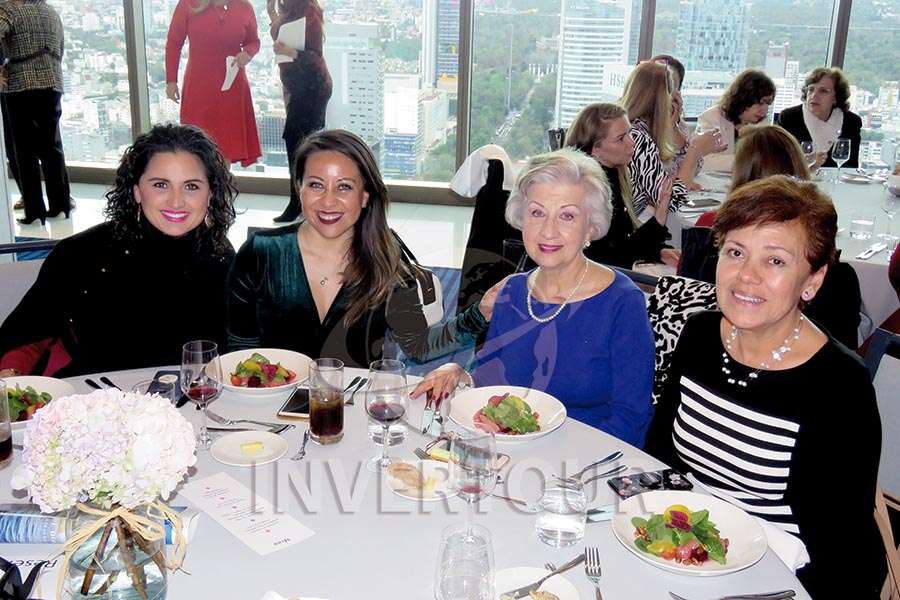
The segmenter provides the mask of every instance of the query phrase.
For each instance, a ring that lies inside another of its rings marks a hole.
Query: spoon
[[[305,457],[306,451],[306,446],[308,441],[310,437],[310,432],[308,428],[304,433],[301,444],[300,448],[296,454],[290,460],[298,461]]]

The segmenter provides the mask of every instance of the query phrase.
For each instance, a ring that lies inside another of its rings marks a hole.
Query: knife
[[[294,424],[285,424],[267,429],[243,428],[228,427],[208,426],[206,430],[220,432],[240,432],[245,431],[266,432],[278,434],[294,427]]]
[[[500,600],[515,600],[529,596],[532,591],[537,591],[544,582],[551,577],[572,568],[585,560],[584,554],[582,553],[572,560],[564,564],[555,570],[540,579],[534,583],[500,594]]]
[[[429,433],[435,435],[439,435],[440,431],[436,433],[434,431],[435,420],[438,409],[436,407],[436,403],[430,391],[426,395],[426,402],[423,414],[422,427],[422,433],[424,434]]]
[[[856,256],[856,259],[863,260],[867,260],[887,248],[887,244],[883,242],[873,244],[865,250]]]

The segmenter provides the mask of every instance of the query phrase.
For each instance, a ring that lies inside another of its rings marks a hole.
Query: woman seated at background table
[[[126,150],[117,169],[115,187],[107,193],[106,222],[60,241],[44,262],[35,283],[0,328],[0,367],[3,371],[63,376],[180,363],[182,344],[193,339],[223,340],[225,281],[234,251],[225,234],[234,221],[233,200],[237,192],[225,163],[215,144],[200,130],[191,126],[161,125],[142,135]]]
[[[716,217],[715,234],[722,253],[715,273],[719,312],[700,312],[688,320],[674,352],[667,386],[660,400],[648,439],[648,451],[667,464],[692,473],[710,492],[800,538],[806,545],[812,562],[797,574],[813,598],[875,598],[882,552],[873,518],[874,496],[879,461],[881,429],[874,391],[861,360],[804,317],[801,309],[816,296],[835,253],[837,215],[831,201],[812,184],[781,175],[746,184],[732,192]],[[849,449],[853,459],[852,485],[839,485],[834,470]],[[848,572],[847,554],[835,548],[834,530],[825,523],[839,524],[841,531],[854,532],[848,540],[853,572]]]
[[[716,171],[732,171],[736,141],[746,126],[762,122],[766,118],[769,108],[774,100],[776,92],[775,84],[764,72],[754,69],[747,69],[738,75],[726,90],[718,104],[708,109],[698,117],[697,133],[717,130],[720,134],[722,150],[708,155],[704,160],[704,169]]]
[[[228,279],[227,332],[229,350],[259,347],[274,347],[298,351],[313,358],[324,357],[339,358],[348,366],[365,367],[382,356],[384,339],[388,328],[405,353],[417,360],[426,360],[451,352],[463,343],[472,342],[486,328],[495,291],[444,325],[428,328],[415,280],[387,223],[388,194],[372,152],[360,138],[345,130],[329,130],[310,135],[297,152],[295,160],[295,181],[305,218],[301,223],[251,234],[238,253]]]
[[[789,132],[800,142],[811,141],[818,156],[816,167],[837,167],[836,162],[828,155],[837,138],[848,138],[851,142],[851,156],[843,166],[854,168],[859,167],[859,154],[862,122],[860,117],[849,110],[850,84],[840,69],[820,67],[812,71],[805,79],[801,97],[803,104],[788,108],[781,112],[777,122]]]
[[[507,277],[496,301],[487,340],[477,358],[477,367],[471,375],[475,385],[516,385],[544,391],[559,399],[566,406],[569,416],[602,430],[640,448],[653,411],[650,401],[655,351],[643,294],[627,276],[586,259],[583,251],[593,240],[602,238],[609,229],[611,216],[610,191],[602,169],[593,159],[571,148],[533,157],[521,172],[506,207],[507,222],[521,230],[527,255],[539,266],[534,271]],[[410,396],[414,398],[429,390],[437,397],[446,398],[467,375],[462,367],[452,363],[431,372]]]
[[[611,189],[612,216],[609,230],[605,236],[592,242],[585,254],[588,258],[600,263],[631,269],[636,261],[663,262],[676,267],[680,256],[678,251],[664,245],[669,234],[666,224],[671,196],[671,180],[667,180],[660,188],[660,195],[657,200],[653,217],[642,224],[638,218],[633,204],[631,183],[627,168],[632,158],[635,145],[630,133],[631,127],[624,109],[616,104],[596,103],[588,106],[581,110],[569,128],[567,134],[567,144],[593,157],[603,169]]]
[[[633,202],[636,213],[642,222],[652,218],[661,190],[668,178],[666,166],[675,156],[672,137],[672,95],[675,89],[671,71],[666,65],[653,62],[646,62],[638,65],[629,76],[621,102],[631,123],[635,149],[628,167],[633,187]],[[671,202],[673,211],[687,199],[687,192],[703,156],[719,149],[717,134],[712,132],[692,137],[672,183]],[[649,212],[643,212],[649,206]]]
[[[670,176],[675,174],[686,156],[690,140],[690,130],[683,117],[683,98],[681,92],[684,79],[686,73],[684,65],[676,58],[667,54],[661,54],[653,57],[649,61],[665,65],[669,68],[673,82],[671,119],[672,123],[672,140],[674,151],[674,158],[666,164],[666,171]]]

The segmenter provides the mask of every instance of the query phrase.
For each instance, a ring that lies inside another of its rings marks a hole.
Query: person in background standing
[[[0,112],[2,112],[2,121],[3,127],[4,143],[9,169],[18,188],[21,190],[18,173],[18,166],[15,157],[15,150],[12,137],[12,128],[5,94],[7,78],[7,73],[6,69],[7,59],[0,46]],[[20,210],[24,209],[24,203],[21,198],[14,203],[14,210]]]
[[[308,135],[325,127],[326,107],[332,93],[332,80],[322,53],[324,40],[323,29],[324,25],[323,10],[317,0],[276,0],[267,0],[267,11],[271,20],[270,32],[274,42],[274,51],[277,56],[287,57],[291,61],[279,63],[286,110],[286,119],[283,133],[290,172],[290,181],[294,182],[294,155],[297,148]],[[305,47],[299,51],[277,40],[281,26],[305,18]],[[277,223],[292,222],[300,216],[300,200],[295,186],[290,184],[290,202],[282,214],[273,219]]]
[[[194,125],[204,130],[213,140],[229,163],[239,162],[243,167],[252,164],[261,156],[261,151],[249,84],[244,69],[261,47],[253,5],[247,0],[179,0],[173,15],[168,32],[166,46],[166,96],[177,103],[181,100],[181,123]],[[181,52],[186,38],[189,42],[188,60],[183,82],[183,93],[178,90],[178,74]],[[226,91],[221,90],[226,79],[226,61],[231,57],[239,70],[230,87]]]
[[[43,225],[48,216],[52,218],[64,214],[67,219],[71,210],[69,183],[59,125],[63,90],[62,63],[64,48],[64,33],[61,20],[57,12],[43,0],[17,0],[0,3],[0,44],[7,59],[5,70],[6,89],[3,94],[10,117],[9,121],[18,173],[18,181],[26,215],[17,221],[26,226],[39,219]],[[49,210],[44,205],[41,177],[41,172],[46,182]]]

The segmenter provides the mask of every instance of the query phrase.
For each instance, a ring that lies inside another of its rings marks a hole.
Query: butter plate
[[[286,454],[288,447],[287,441],[279,435],[263,431],[239,431],[219,437],[212,445],[210,450],[212,457],[220,463],[232,466],[258,466],[274,462]],[[261,444],[260,448],[257,444]]]

